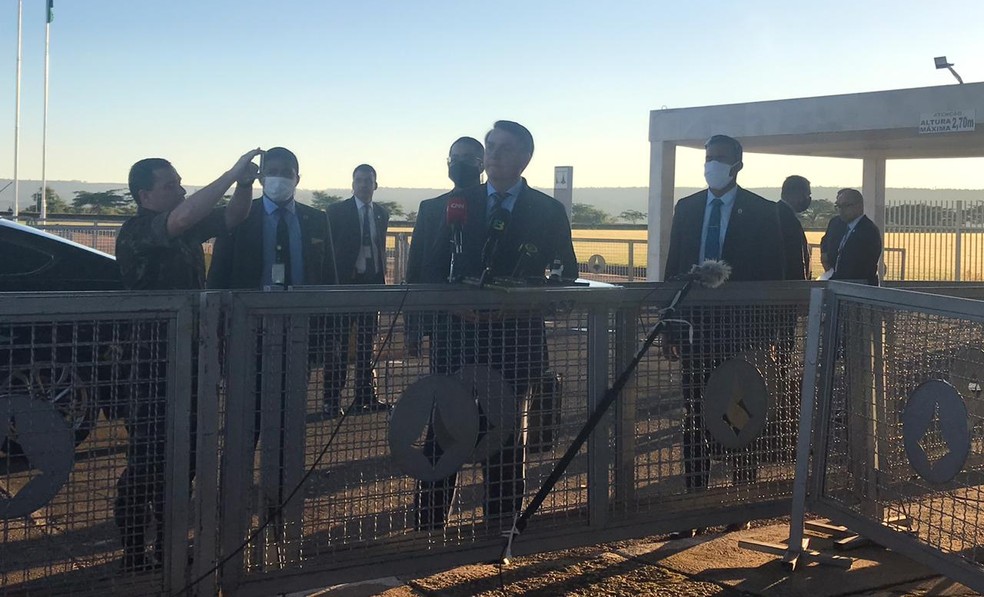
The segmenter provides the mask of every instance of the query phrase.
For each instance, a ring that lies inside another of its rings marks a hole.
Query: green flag
[[[51,23],[54,17],[53,0],[47,0],[47,18],[46,22]]]

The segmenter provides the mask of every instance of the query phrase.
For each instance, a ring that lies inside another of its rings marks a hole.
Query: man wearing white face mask
[[[730,137],[716,134],[706,142],[704,175],[709,188],[679,200],[675,208],[665,273],[666,280],[689,271],[692,266],[708,260],[723,260],[731,266],[730,280],[739,281],[783,280],[784,276],[783,244],[776,204],[737,185],[737,174],[743,168],[741,143]],[[703,390],[709,376],[719,365],[745,351],[758,351],[768,348],[776,339],[769,314],[736,305],[734,309],[724,308],[712,310],[697,308],[681,310],[680,317],[693,325],[693,344],[686,340],[686,331],[664,336],[664,350],[670,357],[681,359],[681,378],[686,414],[683,427],[682,451],[685,487],[689,493],[706,489],[710,483],[712,445],[726,463],[735,484],[753,483],[757,477],[757,464],[762,448],[757,440],[747,447],[733,450],[721,448],[704,426]],[[727,530],[739,529],[747,518],[736,512],[735,521]],[[677,536],[691,536],[699,529],[692,529]]]
[[[249,217],[229,235],[216,239],[211,266],[208,276],[208,288],[223,289],[233,288],[258,289],[266,287],[335,284],[338,280],[336,272],[329,225],[325,212],[294,201],[294,192],[300,179],[297,158],[292,152],[281,146],[267,150],[263,159],[259,178],[263,187],[263,196],[253,201]]]

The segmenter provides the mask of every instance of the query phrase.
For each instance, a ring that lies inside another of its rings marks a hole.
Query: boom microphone
[[[689,272],[672,277],[671,281],[679,281],[692,282],[700,286],[708,288],[716,288],[725,282],[731,275],[731,266],[724,261],[706,260],[701,264],[692,266]]]

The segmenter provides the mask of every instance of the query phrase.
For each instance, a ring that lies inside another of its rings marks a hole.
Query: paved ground
[[[734,597],[756,595],[775,597],[820,597],[928,595],[945,596],[978,595],[974,591],[935,574],[922,565],[881,547],[871,546],[847,552],[834,552],[828,535],[810,533],[812,550],[854,558],[849,570],[811,563],[789,573],[776,557],[739,548],[739,539],[781,543],[788,534],[788,525],[774,524],[739,532],[711,534],[685,540],[664,541],[654,537],[522,557],[503,570],[491,565],[464,566],[420,578],[387,578],[296,594],[292,596],[357,597],[380,594],[386,597],[501,595],[549,596],[558,595],[642,595]]]

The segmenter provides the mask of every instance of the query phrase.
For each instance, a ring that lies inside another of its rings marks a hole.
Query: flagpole
[[[46,34],[45,45],[44,74],[44,97],[43,120],[42,157],[42,169],[39,212],[39,218],[41,223],[45,223],[47,215],[46,184],[46,153],[47,121],[49,90],[49,56],[50,34],[50,25],[52,20],[53,0],[47,0],[46,13],[46,23],[45,30]]]
[[[18,0],[18,21],[15,94],[15,119],[14,142],[14,188],[13,219],[17,220],[19,212],[19,177],[18,172],[19,156],[20,101],[21,97],[20,89],[21,83],[21,65],[22,59],[21,55],[22,41],[22,22],[23,0]]]

